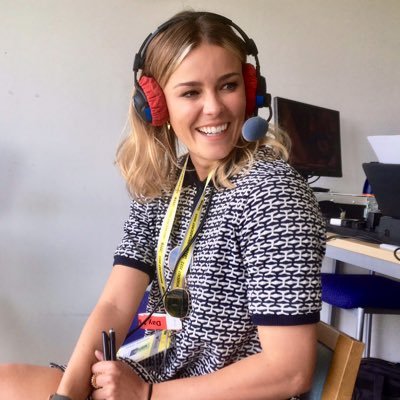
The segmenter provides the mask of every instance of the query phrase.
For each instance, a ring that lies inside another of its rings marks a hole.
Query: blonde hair
[[[158,127],[145,123],[138,115],[131,102],[129,112],[130,130],[117,149],[116,162],[126,182],[128,190],[132,197],[141,202],[150,200],[172,190],[174,185],[179,167],[178,162],[178,142],[172,128],[168,124]],[[163,31],[157,34],[149,44],[147,50],[142,75],[153,77],[163,89],[170,77],[190,51],[204,43],[217,45],[232,51],[244,64],[246,60],[246,47],[244,41],[234,32],[232,28],[213,15],[199,13],[191,11],[185,11],[173,17],[174,22]],[[244,168],[249,167],[254,160],[254,153],[260,145],[266,144],[271,147],[277,158],[288,159],[288,138],[283,132],[276,130],[258,142],[246,142],[241,136],[236,146],[227,157],[219,162],[213,179],[216,188],[233,187],[230,178]]]

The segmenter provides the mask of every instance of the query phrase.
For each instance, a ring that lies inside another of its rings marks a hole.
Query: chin
[[[231,149],[228,151],[219,153],[211,155],[209,153],[205,159],[206,159],[210,162],[212,162],[217,163],[222,161],[223,160],[231,153],[232,149]]]

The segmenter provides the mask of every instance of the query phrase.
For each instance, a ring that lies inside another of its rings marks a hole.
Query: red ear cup
[[[151,119],[151,125],[156,126],[160,126],[166,123],[169,118],[169,114],[165,98],[163,91],[157,82],[154,78],[145,76],[141,76],[139,80],[139,84],[146,98],[149,108]]]
[[[246,63],[243,66],[242,70],[245,88],[246,100],[246,117],[250,117],[254,115],[256,111],[256,107],[257,87],[258,84],[256,68],[252,64]]]

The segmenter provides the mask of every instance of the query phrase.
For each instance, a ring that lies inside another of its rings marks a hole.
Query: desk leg
[[[330,304],[326,303],[323,303],[322,308],[321,315],[321,319],[322,321],[328,323],[326,324],[332,325],[333,316],[333,312],[334,312],[333,308]],[[322,264],[322,272],[327,273],[335,273],[337,268],[337,261],[334,259],[327,257],[325,257]]]

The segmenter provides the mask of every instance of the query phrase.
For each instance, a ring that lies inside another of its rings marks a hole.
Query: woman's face
[[[226,157],[235,146],[239,138],[245,115],[245,91],[242,73],[242,64],[239,58],[230,51],[218,46],[204,43],[190,52],[171,76],[164,89],[171,125],[179,140],[186,145],[200,179],[204,179],[217,161]]]

